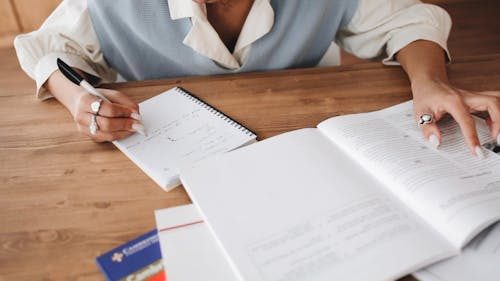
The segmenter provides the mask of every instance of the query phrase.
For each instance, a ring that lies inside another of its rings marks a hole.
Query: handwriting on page
[[[135,135],[126,144],[127,149],[140,157],[157,163],[156,167],[162,167],[163,172],[170,173],[177,173],[177,169],[180,163],[171,163],[176,160],[184,162],[188,161],[191,162],[198,161],[211,155],[226,151],[228,150],[227,145],[229,145],[234,134],[230,131],[217,128],[206,115],[202,108],[197,108],[190,112],[183,114],[177,118],[163,123],[158,120],[155,121],[156,127],[148,127],[148,136],[146,137]],[[162,151],[162,155],[158,155],[159,151]]]
[[[392,209],[386,198],[370,197],[344,208],[326,213],[264,238],[248,246],[248,252],[254,262],[261,271],[263,279],[271,281],[283,281],[306,280],[310,277],[318,274],[324,270],[330,269],[341,261],[361,254],[371,248],[415,230],[418,226],[414,224],[398,211]]]
[[[195,142],[207,147],[213,146],[214,141],[212,138],[216,132],[215,128],[211,125],[207,123],[199,123],[199,113],[202,109],[197,109],[192,112],[183,115],[179,118],[171,121],[165,124],[161,124],[160,126],[149,131],[147,138],[139,139],[135,142],[127,145],[126,149],[133,149],[144,144],[153,143],[158,141],[162,141],[170,144],[181,143],[184,141]],[[188,154],[192,154],[191,150]]]
[[[194,163],[207,157],[229,151],[255,140],[255,136],[232,120],[214,108],[179,88],[173,88],[140,103],[140,112],[142,116],[142,121],[147,133],[147,137],[137,133],[113,143],[163,188],[170,189],[180,184],[179,172],[183,167]]]

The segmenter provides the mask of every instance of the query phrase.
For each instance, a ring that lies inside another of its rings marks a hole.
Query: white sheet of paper
[[[174,281],[178,280],[201,281],[237,281],[238,279],[235,274],[219,246],[206,225],[202,220],[197,209],[194,205],[190,204],[182,206],[164,209],[155,211],[156,221],[163,260],[163,264],[167,274],[167,279]]]

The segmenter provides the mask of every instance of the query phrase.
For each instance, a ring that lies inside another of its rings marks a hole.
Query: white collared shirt
[[[438,44],[448,53],[446,41],[451,27],[451,19],[444,10],[434,5],[424,4],[417,0],[359,0],[358,7],[350,23],[343,29],[339,31],[337,41],[333,43],[320,62],[318,66],[340,65],[340,54],[338,46],[361,58],[374,58],[385,52],[388,56],[382,61],[386,64],[398,64],[393,57],[397,52],[411,42],[418,40],[429,40]],[[91,21],[86,0],[64,0],[54,11],[39,29],[16,37],[15,46],[22,69],[36,81],[38,98],[50,97],[43,85],[53,72],[57,70],[56,58],[60,57],[70,65],[100,78],[102,82],[113,82],[116,78],[116,72],[107,66]],[[274,12],[269,0],[255,0],[250,10],[232,53],[227,48],[207,19],[205,4],[196,4],[191,0],[168,0],[171,20],[190,18],[193,26],[182,42],[199,53],[211,59],[221,66],[230,69],[237,69],[244,63],[251,48],[251,44],[269,32],[274,24]]]

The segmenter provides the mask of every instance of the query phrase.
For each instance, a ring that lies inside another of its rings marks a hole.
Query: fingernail
[[[132,125],[132,129],[140,134],[144,136],[147,136],[144,126],[141,124],[135,123]]]
[[[481,147],[482,146],[477,146],[475,147],[476,157],[480,159],[485,159],[485,155]]]
[[[436,149],[439,147],[440,143],[440,142],[438,138],[435,134],[431,134],[428,139],[431,145]]]
[[[136,120],[141,121],[142,121],[142,116],[137,113],[133,112],[135,113],[131,113],[130,117]]]

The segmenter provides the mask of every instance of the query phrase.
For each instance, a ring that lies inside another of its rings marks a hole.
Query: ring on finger
[[[89,126],[89,130],[91,135],[96,135],[99,128],[97,124],[96,117],[96,115],[91,115],[90,125]]]
[[[429,124],[435,121],[433,115],[428,113],[423,113],[419,118],[418,124],[419,123],[421,125],[425,124]]]
[[[90,104],[91,112],[95,114],[96,115],[100,114],[99,113],[99,109],[100,111],[101,104],[103,101],[103,100],[99,98],[100,99],[98,99],[94,101]]]

